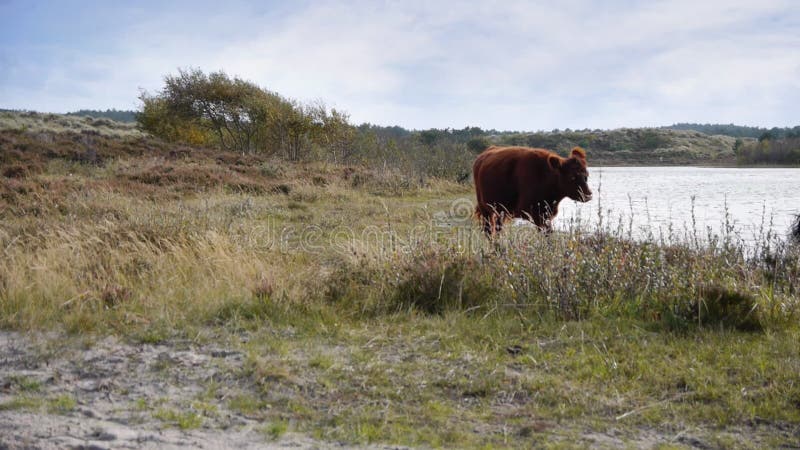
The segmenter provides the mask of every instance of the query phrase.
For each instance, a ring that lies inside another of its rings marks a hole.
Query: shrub
[[[476,310],[491,304],[502,289],[493,282],[492,270],[475,255],[457,253],[440,248],[427,248],[419,254],[395,254],[391,260],[380,266],[363,259],[354,264],[342,265],[330,278],[325,296],[330,301],[351,306],[354,311],[370,315],[392,313],[411,309],[430,314],[440,314],[450,311]]]
[[[24,178],[30,175],[30,167],[22,164],[16,163],[2,168],[2,176],[8,178]]]
[[[742,249],[718,244],[695,248],[679,243],[666,245],[649,242],[633,242],[607,234],[558,233],[546,235],[534,230],[510,230],[492,243],[480,241],[479,248],[469,249],[451,243],[419,242],[389,255],[340,265],[328,280],[327,300],[342,304],[342,309],[371,315],[411,309],[430,314],[439,314],[449,311],[479,311],[483,314],[499,311],[514,311],[528,319],[582,320],[597,315],[623,317],[642,321],[671,330],[699,327],[722,327],[756,332],[768,326],[778,326],[796,314],[797,302],[791,300],[798,271],[797,257],[785,252],[773,256],[773,263],[746,258]],[[763,288],[764,284],[773,286],[766,296]]]
[[[683,330],[695,326],[708,326],[749,331],[759,331],[763,329],[759,316],[757,301],[752,295],[716,285],[712,285],[701,289],[697,298],[690,301],[677,303],[668,311],[664,311],[664,322],[668,329]]]
[[[466,310],[486,305],[491,302],[498,290],[492,281],[491,270],[480,262],[475,256],[456,253],[440,253],[428,251],[420,255],[412,257],[397,268],[398,272],[391,284],[392,292],[388,300],[390,308],[405,309],[414,308],[424,312],[437,314],[452,310]]]
[[[280,153],[288,159],[295,161],[308,157],[315,145],[322,145],[333,161],[345,159],[349,154],[354,133],[347,113],[327,108],[321,103],[303,104],[236,77],[231,78],[222,71],[205,74],[200,69],[180,70],[176,76],[166,75],[164,89],[155,95],[144,93],[140,96],[142,111],[136,116],[141,129],[169,141],[179,141],[197,145],[213,145],[223,149],[247,153]]]

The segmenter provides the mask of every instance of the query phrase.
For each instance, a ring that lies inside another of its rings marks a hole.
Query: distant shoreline
[[[563,155],[576,145],[586,149],[590,166],[649,167],[787,168],[800,168],[800,164],[764,164],[738,163],[734,150],[735,145],[757,145],[756,139],[751,137],[737,138],[727,135],[709,135],[697,130],[675,129],[670,127],[608,130],[513,132],[498,132],[494,130],[470,130],[429,130],[415,131],[394,127],[370,126],[363,136],[381,136],[381,139],[395,141],[404,148],[398,152],[427,147],[434,149],[445,150],[449,158],[454,158],[451,165],[468,166],[484,145],[520,145],[550,149]],[[99,111],[97,116],[84,115],[85,111],[62,114],[0,109],[0,130],[23,130],[31,132],[62,133],[96,133],[120,138],[147,136],[135,122],[115,120],[104,115],[125,114],[132,111]],[[425,144],[426,137],[432,140]],[[739,140],[746,144],[737,144]]]

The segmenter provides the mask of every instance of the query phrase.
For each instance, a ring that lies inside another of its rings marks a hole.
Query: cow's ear
[[[549,155],[548,160],[549,165],[554,169],[559,170],[562,164],[561,158],[555,155]]]
[[[584,160],[586,159],[586,155],[585,150],[580,147],[577,146],[572,149],[571,153],[571,157],[578,159],[582,159]]]

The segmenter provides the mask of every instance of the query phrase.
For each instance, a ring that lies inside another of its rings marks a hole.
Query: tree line
[[[769,139],[778,139],[800,137],[800,126],[778,128],[780,127],[766,128],[758,127],[742,126],[731,124],[710,124],[688,123],[679,123],[664,127],[668,129],[696,131],[711,135],[723,135],[740,138]]]
[[[127,110],[108,109],[104,110],[81,109],[77,111],[67,113],[66,115],[99,118],[107,118],[115,121],[128,123],[135,122],[137,113],[135,111]]]
[[[754,142],[745,143],[741,140],[737,140],[734,150],[737,157],[737,161],[742,164],[760,164],[783,165],[800,165],[800,137],[793,136],[776,139],[767,137]]]
[[[676,124],[671,127],[604,130],[557,130],[528,133],[512,131],[487,130],[477,127],[411,130],[398,126],[383,126],[366,123],[354,126],[346,112],[328,107],[320,101],[305,103],[284,96],[237,77],[231,77],[221,71],[207,74],[198,69],[186,69],[164,78],[164,87],[156,93],[143,92],[140,96],[142,107],[135,117],[141,129],[165,140],[240,152],[273,155],[292,161],[314,160],[402,169],[404,173],[419,177],[434,176],[464,181],[468,179],[474,157],[490,145],[520,145],[548,148],[565,155],[575,145],[597,153],[664,151],[680,143],[669,128],[678,129],[697,124]],[[733,150],[742,163],[782,162],[794,161],[794,138],[800,136],[800,127],[768,130],[730,125],[702,125],[701,129],[716,130],[720,127],[729,133],[752,134],[759,130],[759,142],[738,140]]]

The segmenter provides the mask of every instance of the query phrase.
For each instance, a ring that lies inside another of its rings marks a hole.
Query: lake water
[[[631,228],[634,236],[644,237],[650,229],[655,236],[672,234],[680,237],[691,236],[694,229],[701,238],[708,234],[708,230],[720,235],[728,222],[737,237],[751,243],[769,229],[782,236],[786,236],[795,215],[800,213],[800,168],[718,168],[696,167],[590,167],[589,183],[595,197],[590,203],[580,204],[568,199],[563,200],[555,224],[555,228],[562,228],[577,220],[584,224],[595,225],[600,222],[618,224],[621,219],[626,231]],[[597,212],[602,208],[602,220]]]

